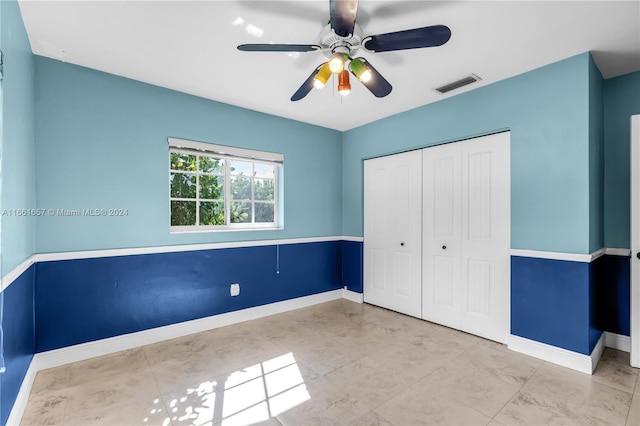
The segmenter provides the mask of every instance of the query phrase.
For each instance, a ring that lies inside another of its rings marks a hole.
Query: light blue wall
[[[605,191],[604,195],[605,243],[606,247],[621,248],[630,248],[630,129],[630,115],[640,114],[640,71],[610,79],[604,81],[604,127],[605,149],[605,169],[604,173]]]
[[[0,5],[2,9],[1,46],[4,56],[4,74],[2,82],[3,97],[2,160],[1,169],[2,173],[1,202],[2,209],[26,209],[35,207],[34,138],[34,90],[33,86],[34,64],[33,57],[17,2],[13,1],[1,1]],[[35,245],[35,219],[30,217],[2,216],[1,227],[2,274],[6,274],[34,253]]]
[[[594,252],[604,247],[604,130],[603,121],[604,117],[603,106],[603,78],[592,57],[590,57],[589,64],[589,190],[589,251]]]
[[[0,207],[4,210],[35,208],[34,139],[34,122],[33,59],[18,5],[16,1],[0,1],[0,48],[3,53],[3,66],[1,118],[2,124],[0,150],[1,161],[0,168]],[[2,309],[2,354],[7,371],[0,374],[0,425],[6,423],[34,353],[34,267],[30,267],[2,292],[0,311]],[[33,254],[35,249],[35,222],[34,218],[3,215],[1,219],[0,242],[1,261],[0,266],[0,276],[4,276]]]
[[[589,72],[590,55],[585,53],[524,74],[357,128],[346,132],[343,139],[343,235],[363,236],[363,159],[475,136],[507,129],[511,130],[512,187],[511,228],[512,248],[578,253],[590,252],[589,165]]]
[[[362,236],[362,159],[506,129],[512,130],[512,247],[532,249],[584,253],[603,247],[628,247],[628,114],[640,112],[638,96],[639,73],[605,81],[603,94],[601,77],[590,56],[586,53],[531,72],[346,132],[345,134],[218,103],[43,58],[37,58],[37,131],[38,208],[125,207],[131,211],[130,218],[44,218],[38,222],[38,252],[331,235]],[[285,231],[277,232],[171,235],[167,233],[168,207],[156,205],[166,195],[164,181],[166,135],[285,152]],[[603,130],[597,117],[603,113],[599,98],[605,98],[606,172],[598,136]],[[599,176],[605,175],[605,192]],[[137,176],[127,176],[138,168]],[[325,166],[334,172],[326,175]]]
[[[124,208],[129,210],[129,216],[116,218],[64,217],[41,217],[37,223],[37,252],[50,252],[267,239],[341,235],[341,153],[342,133],[335,131],[211,101],[77,66],[37,56],[36,61],[36,155],[38,207],[47,209]],[[268,231],[182,234],[169,235],[168,166],[168,136],[284,153],[284,231]]]

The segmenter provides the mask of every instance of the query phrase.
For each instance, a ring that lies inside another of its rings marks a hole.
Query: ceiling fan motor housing
[[[330,25],[325,26],[322,30],[319,36],[319,45],[322,46],[322,51],[327,57],[331,57],[335,53],[346,53],[350,55],[354,54],[362,47],[361,44],[363,37],[364,39],[362,28],[357,24],[355,24],[353,34],[348,37],[343,37],[336,34]]]

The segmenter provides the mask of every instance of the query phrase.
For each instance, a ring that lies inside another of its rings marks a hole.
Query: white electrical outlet
[[[240,293],[240,285],[236,283],[230,285],[230,295],[233,296],[238,296]]]

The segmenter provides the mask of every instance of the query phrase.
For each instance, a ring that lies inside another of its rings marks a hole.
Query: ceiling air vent
[[[474,74],[468,76],[453,82],[447,84],[437,88],[435,90],[443,94],[448,92],[479,81],[481,78]]]

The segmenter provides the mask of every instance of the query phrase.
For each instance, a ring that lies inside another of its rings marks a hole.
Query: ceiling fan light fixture
[[[309,94],[313,87],[320,89],[326,86],[333,72],[339,80],[341,73],[343,76],[339,85],[341,94],[347,94],[350,86],[348,74],[342,72],[346,70],[353,74],[376,98],[384,98],[392,92],[392,86],[372,64],[364,58],[353,58],[361,48],[371,53],[410,50],[441,46],[448,42],[451,37],[451,29],[445,25],[434,25],[371,35],[366,35],[356,21],[359,0],[329,0],[330,22],[322,28],[316,44],[242,44],[237,46],[238,50],[252,52],[285,52],[294,57],[303,52],[320,52],[329,60],[314,69],[304,82],[291,97],[291,102],[299,101]],[[241,18],[232,24],[244,25]]]
[[[348,59],[348,54],[340,52],[338,52],[333,55],[329,61],[329,65],[331,72],[338,74],[344,70],[345,61]]]
[[[326,85],[328,80],[332,73],[330,68],[329,63],[325,63],[320,69],[316,75],[315,75],[313,84],[316,89],[322,89]]]
[[[338,76],[338,91],[342,96],[346,96],[350,93],[351,87],[349,77],[349,72],[346,70],[342,70]]]
[[[361,59],[355,57],[350,63],[350,68],[353,73],[361,82],[365,83],[371,80],[372,74],[371,70],[367,67]]]

